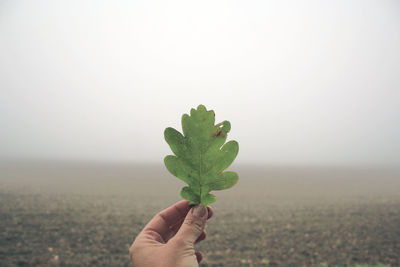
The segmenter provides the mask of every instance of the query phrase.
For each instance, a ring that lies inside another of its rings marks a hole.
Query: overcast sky
[[[32,1],[2,0],[0,7],[0,159],[58,159],[160,162],[170,151],[163,138],[163,130],[169,126],[180,129],[180,116],[201,103],[216,112],[217,121],[229,120],[233,126],[229,138],[237,140],[240,146],[237,162],[271,164],[400,165],[400,1],[372,1],[215,1],[152,1]]]

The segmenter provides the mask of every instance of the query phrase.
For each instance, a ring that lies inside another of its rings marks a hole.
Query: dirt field
[[[352,266],[358,264],[386,264],[392,266],[400,266],[400,173],[388,170],[344,169],[332,168],[244,167],[232,166],[239,173],[240,181],[232,190],[216,192],[217,202],[213,207],[216,215],[207,224],[208,237],[196,247],[204,253],[203,266]],[[8,164],[0,165],[0,266],[130,266],[128,249],[133,239],[152,216],[160,210],[179,200],[179,191],[184,184],[170,175],[162,166],[149,166],[43,163]]]

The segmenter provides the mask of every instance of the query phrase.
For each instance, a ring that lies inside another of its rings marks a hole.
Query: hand
[[[134,267],[199,267],[198,263],[202,260],[202,253],[194,251],[194,244],[206,238],[206,234],[204,230],[206,220],[213,216],[213,211],[210,207],[206,207],[199,205],[192,208],[189,205],[189,201],[181,201],[157,214],[144,228],[138,235],[130,248],[130,256]]]

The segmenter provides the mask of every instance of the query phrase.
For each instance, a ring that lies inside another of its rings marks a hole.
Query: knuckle
[[[188,219],[184,221],[184,225],[185,224],[188,226],[201,233],[203,231],[204,225],[201,221],[198,220]]]
[[[161,220],[163,218],[161,214],[161,212],[160,212],[156,214],[155,214],[153,218],[153,220],[155,219],[158,220],[156,219]]]
[[[178,248],[181,248],[179,249],[185,248],[189,249],[193,247],[193,244],[191,242],[184,238],[178,237],[177,237],[173,239],[173,245]]]
[[[186,245],[187,243],[185,239],[183,238],[176,237],[173,241],[174,244],[178,247],[182,247]]]
[[[165,213],[161,211],[162,212],[158,212],[154,217],[154,218],[158,218],[159,220],[166,221],[166,217]]]

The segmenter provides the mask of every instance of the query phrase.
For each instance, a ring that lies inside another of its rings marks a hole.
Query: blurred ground
[[[317,168],[234,166],[229,168],[239,173],[240,181],[234,188],[216,193],[217,201],[213,207],[216,215],[207,224],[207,239],[196,247],[204,253],[203,266],[312,266],[333,265],[350,266],[360,263],[375,264],[379,262],[400,267],[400,173],[392,170]],[[184,184],[169,174],[162,166],[61,163],[4,163],[0,165],[0,266],[130,266],[128,249],[135,236],[155,213],[179,200],[179,191]]]

